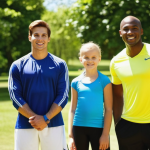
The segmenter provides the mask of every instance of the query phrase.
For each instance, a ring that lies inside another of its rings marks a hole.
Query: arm
[[[66,105],[68,100],[69,86],[69,81],[68,70],[67,66],[65,62],[63,62],[60,67],[61,67],[60,70],[61,70],[60,72],[58,81],[57,86],[57,92],[56,90],[57,94],[55,95],[57,95],[55,100],[54,101],[54,102],[49,111],[46,115],[49,119],[51,119],[57,115],[65,106]]]
[[[112,94],[112,85],[110,82],[109,85],[108,83],[104,89],[104,105],[105,109],[104,120],[104,126],[102,134],[100,138],[100,149],[107,149],[109,146],[109,133],[111,125],[112,117],[112,100],[113,102],[112,97],[113,97]]]
[[[29,120],[30,124],[35,128],[40,131],[44,129],[47,125],[47,123],[45,121],[43,116],[37,115],[35,115],[29,118]],[[48,119],[51,119],[59,113],[62,109],[62,107],[57,105],[56,103],[53,103],[49,111],[46,115]]]
[[[114,85],[114,83],[112,87],[113,87],[113,111],[114,121],[116,125],[117,123],[120,119],[122,114],[123,108],[123,91],[122,84],[118,85]]]
[[[26,102],[23,97],[22,94],[23,92],[22,85],[19,72],[18,67],[14,64],[12,64],[11,69],[10,67],[8,82],[8,87],[10,98],[12,101],[14,106],[17,110],[25,104],[26,104]]]
[[[73,128],[73,121],[76,108],[77,104],[77,91],[73,88],[71,88],[71,104],[69,112],[69,118],[68,127],[69,141],[69,146],[70,150],[75,150],[76,149],[73,136],[73,130],[72,132]]]
[[[26,117],[26,118],[30,118],[31,116],[35,116],[36,115],[31,109],[27,103],[26,102],[23,106],[18,108],[19,113]]]
[[[58,80],[57,85],[56,93],[56,97],[54,101],[54,103],[56,103],[59,107],[60,105],[62,109],[64,108],[68,101],[69,85],[69,79],[68,70],[67,66],[65,62],[64,62],[60,64],[60,71]]]
[[[38,115],[36,114],[32,111],[27,103],[25,103],[21,108],[20,106],[18,110],[19,112],[19,113],[28,118],[29,118],[29,122],[32,126],[33,127],[38,130],[41,130],[47,126],[47,125],[43,117],[43,116]],[[35,119],[36,117],[36,123],[31,121]],[[43,124],[42,122],[43,120]]]
[[[49,119],[51,119],[55,116],[60,112],[61,112],[62,108],[63,107],[59,106],[55,103],[53,103],[49,111],[46,115]]]
[[[24,116],[28,118],[36,114],[30,109],[30,108],[24,99],[22,95],[23,92],[22,85],[21,81],[18,67],[14,64],[13,63],[10,69],[8,83],[8,88],[10,97],[13,102],[14,107]]]
[[[122,82],[119,77],[119,74],[116,73],[116,60],[118,59],[114,57],[111,61],[110,66],[110,71],[112,79],[113,80],[111,80],[113,84],[112,83],[113,93],[113,111],[114,121],[116,125],[117,123],[120,119],[122,114],[123,106],[123,91]]]
[[[18,67],[14,64],[13,63],[10,69],[8,83],[8,88],[10,97],[13,102],[14,107],[18,110],[18,112],[27,118],[32,118],[32,119],[36,116],[37,116],[35,112],[34,113],[24,99],[22,95],[23,91],[22,84],[20,77],[19,71]],[[34,128],[39,129],[39,127],[37,128],[35,128],[37,127],[31,124]],[[43,117],[42,115],[41,117]]]

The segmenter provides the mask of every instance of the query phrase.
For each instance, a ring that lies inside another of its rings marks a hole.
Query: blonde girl
[[[89,146],[89,142],[91,144],[92,150],[110,150],[109,141],[109,134],[112,118],[112,86],[110,81],[108,77],[97,70],[98,63],[101,61],[101,51],[100,47],[96,44],[92,42],[89,42],[82,45],[80,50],[79,57],[80,62],[82,63],[85,69],[84,73],[83,73],[72,81],[71,86],[71,105],[69,113],[69,146],[70,150],[88,150]]]

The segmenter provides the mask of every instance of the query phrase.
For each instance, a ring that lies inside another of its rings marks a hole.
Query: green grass
[[[9,98],[8,89],[6,88],[0,88],[0,102],[3,101],[4,101],[7,100],[5,101],[9,100]],[[0,106],[1,106],[1,105],[0,104]],[[1,111],[0,110],[0,112],[1,112]]]
[[[4,82],[0,82],[0,88],[7,88],[8,86],[8,82],[6,81]]]
[[[3,81],[7,81],[8,80],[8,76],[0,76],[0,82]]]
[[[10,100],[8,101],[0,101],[0,150],[13,150],[14,144],[14,129],[17,113],[17,111],[13,107]]]

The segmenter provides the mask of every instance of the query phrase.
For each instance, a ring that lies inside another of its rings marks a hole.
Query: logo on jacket
[[[150,57],[146,58],[144,59],[146,60],[150,59]]]
[[[49,69],[53,69],[55,67],[49,67]]]

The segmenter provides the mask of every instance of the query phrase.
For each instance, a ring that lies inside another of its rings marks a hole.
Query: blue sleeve
[[[110,79],[105,75],[104,75],[102,80],[102,84],[103,90],[107,84],[111,83]]]
[[[57,91],[57,96],[54,102],[59,106],[61,106],[63,108],[65,108],[63,107],[67,104],[68,100],[69,95],[68,97],[69,89],[69,79],[68,72],[68,68],[65,62],[64,62],[60,64],[60,72],[57,86],[57,90],[56,93]]]
[[[20,107],[21,107],[26,103],[22,96],[22,86],[20,78],[19,71],[16,65],[14,64],[12,64],[12,65],[9,72],[8,87],[10,98],[13,102],[14,107],[17,109]]]

